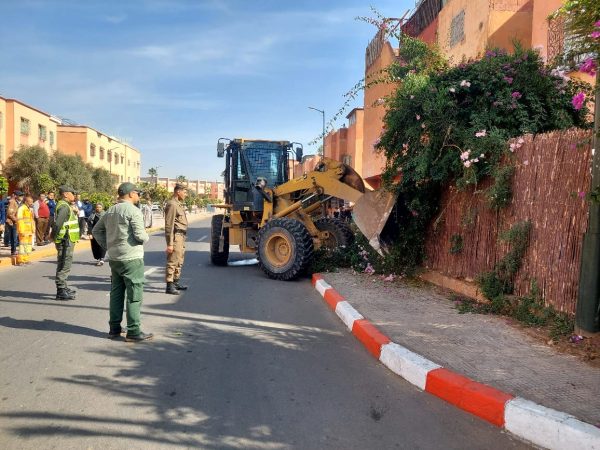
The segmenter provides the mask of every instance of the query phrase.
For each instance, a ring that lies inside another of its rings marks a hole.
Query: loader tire
[[[219,251],[219,247],[222,225],[223,227],[224,215],[220,214],[221,215],[213,215],[211,221],[211,232],[210,253],[211,261],[214,265],[221,266],[226,266],[228,261],[229,251],[229,228],[224,228],[223,233],[224,243],[222,251]]]
[[[349,226],[344,222],[338,219],[332,218],[322,218],[315,221],[315,226],[321,231],[329,231],[329,239],[323,242],[323,247],[329,250],[334,250],[350,246],[354,241],[354,235]]]
[[[288,218],[278,218],[269,221],[259,232],[259,240],[257,254],[259,265],[269,278],[280,280],[293,280],[305,272],[313,257],[314,249],[312,237],[303,223],[297,220]]]

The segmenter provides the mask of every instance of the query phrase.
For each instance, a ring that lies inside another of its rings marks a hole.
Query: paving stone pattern
[[[329,283],[355,308],[393,341],[449,369],[513,395],[522,397],[548,407],[571,414],[582,420],[595,425],[600,425],[600,370],[589,365],[573,356],[561,354],[508,324],[506,318],[479,314],[459,314],[451,300],[440,290],[430,285],[417,286],[399,281],[383,281],[380,277],[354,273],[348,269],[339,272],[323,274],[325,280]]]

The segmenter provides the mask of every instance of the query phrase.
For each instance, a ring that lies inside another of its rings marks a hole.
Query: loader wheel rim
[[[271,264],[277,267],[282,267],[288,264],[292,257],[292,247],[288,238],[282,233],[275,233],[268,237],[265,247],[267,257]]]

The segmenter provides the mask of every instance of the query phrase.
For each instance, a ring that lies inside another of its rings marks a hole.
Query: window
[[[54,146],[54,133],[55,132],[51,131],[49,133],[49,140],[50,146]]]
[[[128,167],[132,166],[131,165],[131,160],[128,160],[127,163]]]
[[[349,122],[349,126],[351,126],[355,124],[356,122],[356,113],[355,113],[351,115],[348,120]]]
[[[100,160],[104,160],[105,156],[105,149],[102,147],[100,147],[99,154],[99,158]]]
[[[45,126],[38,124],[38,131],[39,141],[46,141],[47,139],[47,129]]]
[[[460,43],[465,39],[464,30],[465,11],[461,10],[457,15],[453,17],[450,27],[449,38],[449,46],[452,47]]]
[[[90,144],[90,150],[89,148],[90,157],[95,157],[96,153],[96,147],[94,143]]]
[[[30,133],[30,122],[28,119],[21,117],[20,120],[20,133],[24,135],[29,135]]]
[[[119,162],[119,155],[115,153],[114,156],[114,163],[116,166]]]
[[[110,150],[108,150],[107,155],[107,160],[108,162],[112,162],[112,151]]]

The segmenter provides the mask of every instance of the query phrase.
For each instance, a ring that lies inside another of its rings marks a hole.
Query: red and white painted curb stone
[[[393,342],[366,319],[342,296],[318,274],[312,276],[312,284],[329,306],[370,353],[392,371],[420,389],[430,393],[515,435],[538,446],[554,450],[600,450],[600,428],[581,421],[571,415],[548,408],[522,398],[506,393],[453,372]]]

